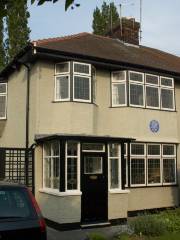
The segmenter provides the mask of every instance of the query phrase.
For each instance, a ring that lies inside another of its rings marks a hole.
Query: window
[[[144,106],[144,75],[141,73],[135,72],[131,72],[130,70],[129,75],[129,82],[130,80],[129,87],[129,98],[130,106]]]
[[[115,106],[125,106],[127,104],[126,101],[126,72],[124,71],[120,71],[118,72],[112,72],[112,105]]]
[[[124,153],[125,167],[125,178],[126,180],[125,187],[129,186],[128,185],[128,151],[127,146],[128,146],[126,142],[124,145]]]
[[[73,78],[74,82],[73,86],[74,85],[73,99],[76,101],[77,100],[88,102],[92,101],[91,100],[91,65],[89,64],[79,63],[75,62],[73,63],[74,69],[73,67],[74,72],[74,76]]]
[[[91,67],[92,68],[90,64],[81,63],[77,62],[64,62],[62,63],[57,63],[55,66],[55,101],[70,101],[91,102],[91,82],[95,83],[95,70],[91,71]],[[93,101],[95,98],[95,89],[93,86]]]
[[[159,77],[155,75],[146,74],[145,76],[146,78],[146,106],[152,108],[159,108],[160,104],[160,101],[159,96],[160,98],[159,91]]]
[[[145,185],[146,172],[145,171],[146,167],[145,154],[145,145],[143,144],[134,143],[132,144],[131,145],[131,186],[141,186]]]
[[[80,178],[79,180],[80,175],[79,171],[80,166],[79,159],[79,143],[72,141],[68,141],[66,144],[66,190],[69,191],[75,190],[79,190],[80,186]]]
[[[171,111],[175,110],[174,89],[174,79],[162,76],[161,77],[156,75],[151,74],[132,71],[118,71],[116,72],[112,72],[111,82],[112,102],[112,107],[123,106],[127,106],[127,105],[135,107],[143,107],[153,109],[171,110]],[[127,93],[127,87],[128,86],[129,90]],[[129,99],[129,101],[126,100]]]
[[[104,152],[105,150],[105,145],[101,143],[83,143],[82,146],[82,151],[85,152]]]
[[[85,156],[84,159],[84,173],[87,174],[102,174],[102,163],[103,165],[102,161],[102,157],[89,156]]]
[[[120,182],[121,176],[121,156],[120,145],[115,143],[112,143],[108,145],[108,149],[109,165],[109,178],[110,176],[109,183],[109,188],[112,189],[117,189],[121,188]]]
[[[7,101],[7,83],[0,83],[0,119],[6,119],[6,115]]]
[[[169,144],[164,144],[163,147],[163,151],[162,149],[163,155],[163,183],[168,185],[169,184],[176,183],[176,158],[175,145]]]
[[[55,100],[58,101],[56,100],[62,101],[66,101],[70,100],[70,63],[68,62],[64,62],[66,63],[60,63],[56,64],[55,71]]]
[[[131,162],[130,161],[131,182],[131,186],[146,186],[161,185],[165,185],[176,184],[176,148],[175,144],[155,144],[131,143],[131,152],[130,156]]]
[[[44,179],[44,188],[59,189],[60,165],[60,146],[58,141],[51,141],[53,142],[48,142],[44,144],[44,175],[43,173]]]
[[[148,171],[147,182],[148,180],[148,185],[161,184],[161,165],[160,167],[161,162],[161,158],[160,145],[158,144],[148,144],[147,147],[148,156],[147,157],[148,166],[147,167]]]

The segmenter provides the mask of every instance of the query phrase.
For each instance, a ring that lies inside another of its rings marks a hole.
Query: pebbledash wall
[[[39,103],[38,109],[37,126],[36,133],[56,133],[60,132],[64,133],[98,135],[104,135],[128,137],[134,138],[138,141],[143,142],[166,143],[179,143],[179,130],[180,122],[179,110],[180,108],[178,98],[180,98],[180,85],[176,80],[175,85],[176,111],[172,112],[129,107],[115,108],[111,108],[111,82],[109,70],[96,69],[96,100],[95,104],[90,104],[70,102],[53,102],[54,98],[54,65],[50,62],[39,62],[38,66],[39,76],[37,80],[37,84],[39,91],[37,103]],[[109,191],[108,198],[108,219],[127,218],[127,211],[133,211],[146,209],[170,207],[179,205],[178,192],[178,186],[164,186],[162,187],[131,188],[126,191],[121,191],[115,193]],[[42,188],[42,149],[39,145],[38,151],[36,151],[36,196],[46,217],[51,220],[60,223],[72,223],[81,221],[81,193],[74,196],[62,193],[54,194],[46,193]],[[160,125],[160,129],[158,133],[151,132],[149,128],[149,122],[154,119],[158,120]],[[179,147],[177,147],[177,159],[179,158]],[[177,161],[178,171],[179,173],[179,163]]]
[[[178,145],[180,137],[180,82],[175,80],[175,95],[176,111],[165,111],[128,107],[111,108],[111,84],[110,71],[96,68],[96,100],[95,104],[91,104],[71,102],[54,102],[54,63],[47,61],[37,61],[31,70],[30,85],[30,146],[34,141],[35,134],[54,134],[58,133],[71,134],[83,134],[101,136],[108,135],[116,137],[126,137],[135,138],[138,142],[169,143],[173,143],[177,144],[177,172],[179,175],[180,163],[179,159],[180,153],[180,149]],[[131,188],[117,192],[109,191],[108,196],[108,219],[113,219],[126,218],[128,211],[133,211],[146,209],[170,207],[179,205],[179,189],[177,185],[174,186]],[[81,221],[81,192],[73,195],[65,193],[51,193],[43,190],[43,149],[41,144],[35,148],[35,195],[40,205],[45,217],[55,222],[62,223],[76,223]],[[16,71],[9,76],[8,84],[7,120],[0,121],[0,145],[3,147],[24,147],[25,127],[26,77],[25,67],[21,67],[20,71]],[[159,121],[160,128],[159,132],[155,133],[151,132],[149,128],[150,121],[155,119]]]

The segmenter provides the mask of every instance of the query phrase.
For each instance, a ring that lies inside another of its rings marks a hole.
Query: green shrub
[[[102,235],[103,234],[97,233],[89,233],[88,236],[88,240],[107,240],[107,238]]]
[[[180,232],[180,209],[175,209],[177,210],[170,210],[160,213],[158,216],[159,219],[163,220],[166,225],[168,231],[171,232]]]
[[[134,229],[134,233],[138,235],[153,236],[159,236],[164,234],[165,233],[166,233],[167,226],[164,220],[162,220],[159,216],[155,215],[142,215],[144,216],[140,216],[130,222],[130,226]]]
[[[131,236],[127,233],[121,233],[117,236],[116,236],[114,240],[129,240],[129,236]]]

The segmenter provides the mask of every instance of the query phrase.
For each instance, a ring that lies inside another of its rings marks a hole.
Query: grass
[[[114,239],[115,240],[179,240],[180,238],[180,232],[178,233],[167,233],[164,235],[156,237],[139,236],[135,235],[129,236],[125,234],[120,235],[119,237]]]

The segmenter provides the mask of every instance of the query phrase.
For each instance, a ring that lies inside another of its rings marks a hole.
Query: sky
[[[64,7],[65,0],[59,0],[56,4],[46,3],[42,6],[37,6],[36,4],[28,6],[30,14],[29,25],[31,32],[30,36],[32,41],[34,40],[52,37],[56,37],[74,34],[82,32],[92,32],[93,11],[97,6],[100,8],[104,0],[76,0],[76,2],[81,4],[81,6],[73,10],[69,9],[65,12]],[[142,39],[141,44],[147,46],[159,49],[180,56],[180,0],[142,0]],[[140,18],[140,0],[105,0],[107,3],[114,2],[119,10],[119,4],[122,4],[122,16],[127,17],[135,17],[138,21]]]

